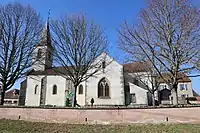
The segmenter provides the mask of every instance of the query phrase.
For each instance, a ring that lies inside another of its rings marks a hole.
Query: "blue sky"
[[[50,8],[51,12],[50,19],[55,19],[59,18],[62,13],[70,13],[68,14],[84,13],[87,17],[88,19],[93,21],[98,24],[104,29],[107,36],[110,44],[109,47],[110,51],[110,55],[117,59],[120,63],[122,63],[123,57],[122,55],[117,48],[117,37],[118,37],[116,29],[125,21],[123,20],[128,20],[129,22],[134,24],[137,23],[138,18],[138,14],[141,9],[146,7],[146,0],[0,0],[0,4],[5,4],[11,2],[18,2],[24,4],[29,4],[40,13],[44,21],[47,19],[48,15],[48,11]],[[199,94],[200,92],[200,78],[192,78],[193,83],[193,87]],[[190,0],[192,4],[200,8],[200,0]],[[19,83],[18,83],[13,87],[19,87]]]

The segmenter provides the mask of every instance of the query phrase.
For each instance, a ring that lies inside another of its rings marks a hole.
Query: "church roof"
[[[46,69],[43,71],[35,71],[33,70],[27,73],[27,75],[54,75],[63,74],[67,74],[66,68],[61,66],[57,67],[54,67]],[[147,72],[149,70],[147,66],[148,66],[147,63],[139,62],[135,62],[133,63],[123,64],[124,70],[124,71],[132,73],[133,72]]]
[[[59,66],[61,67],[54,67],[46,69],[43,71],[35,71],[33,70],[27,73],[27,75],[54,75],[65,74],[66,76],[67,73],[66,68]]]
[[[141,72],[145,72],[149,71],[149,66],[151,66],[147,63],[149,62],[135,62],[131,63],[123,64],[124,70],[126,72],[130,73]]]
[[[40,35],[39,41],[37,45],[35,46],[48,46],[52,48],[51,42],[51,38],[49,24],[49,20],[47,20],[45,26],[42,31]]]
[[[151,66],[147,63],[149,62],[136,62],[132,63],[124,64],[123,63],[124,71],[129,73],[140,72],[148,72],[149,70],[149,66]],[[46,69],[43,71],[36,71],[32,70],[28,72],[27,71],[27,75],[63,75],[61,74],[67,75],[67,71],[65,67],[60,66],[58,67],[53,67]],[[190,78],[184,73],[179,73],[178,76],[179,80],[178,81],[179,83],[184,82],[191,82]],[[169,80],[170,79],[169,75],[165,73],[164,75],[163,73],[163,75],[166,80]],[[164,83],[165,82],[162,78],[158,76],[158,80],[160,83]],[[69,68],[70,70],[70,67]]]
[[[123,64],[124,70],[124,71],[129,73],[144,72],[148,72],[150,69],[150,64],[147,62],[132,62],[134,63]],[[179,73],[178,76],[178,81],[179,83],[184,82],[191,82],[190,78],[184,73]],[[170,78],[169,74],[164,73],[162,74],[165,79],[165,80],[158,75],[158,82],[163,83],[164,83],[166,79],[168,81]]]

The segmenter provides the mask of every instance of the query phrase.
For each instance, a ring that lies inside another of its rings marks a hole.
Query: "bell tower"
[[[44,70],[49,68],[53,66],[52,65],[53,55],[52,57],[53,48],[51,44],[51,38],[49,26],[49,20],[47,20],[45,26],[42,31],[38,42],[35,46],[34,48],[32,60],[32,68],[36,71],[44,71]]]

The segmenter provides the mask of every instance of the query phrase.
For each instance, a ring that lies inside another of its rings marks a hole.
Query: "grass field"
[[[39,133],[37,132],[45,133],[200,133],[200,125],[186,124],[176,124],[172,125],[168,124],[150,125],[78,125],[62,124],[48,123],[30,122],[11,120],[0,119],[0,133]]]

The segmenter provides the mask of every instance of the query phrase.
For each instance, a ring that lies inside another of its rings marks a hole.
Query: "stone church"
[[[41,34],[38,44],[35,45],[35,50],[32,58],[33,64],[31,70],[28,71],[25,80],[21,83],[19,101],[19,105],[32,106],[42,106],[47,105],[63,107],[66,106],[69,101],[72,100],[75,94],[77,98],[77,103],[81,106],[89,106],[92,104],[90,102],[93,97],[94,101],[94,105],[101,106],[122,105],[151,105],[152,101],[151,95],[147,89],[137,81],[135,77],[135,73],[143,74],[147,73],[147,64],[137,62],[133,63],[125,64],[120,64],[111,57],[106,54],[106,62],[107,61],[112,61],[105,67],[105,71],[99,71],[98,74],[81,83],[77,88],[77,92],[78,93],[74,94],[73,83],[57,73],[58,71],[63,72],[65,71],[63,67],[52,67],[53,59],[52,53],[53,49],[51,42],[51,38],[49,26],[49,23],[47,22]],[[190,85],[187,88],[187,94],[192,95]],[[150,84],[144,75],[144,79],[147,83],[149,86]],[[170,100],[170,92],[165,100]],[[183,83],[192,83],[189,79],[188,81]],[[158,94],[156,95],[157,99],[158,99]],[[102,55],[105,55],[103,52]]]

